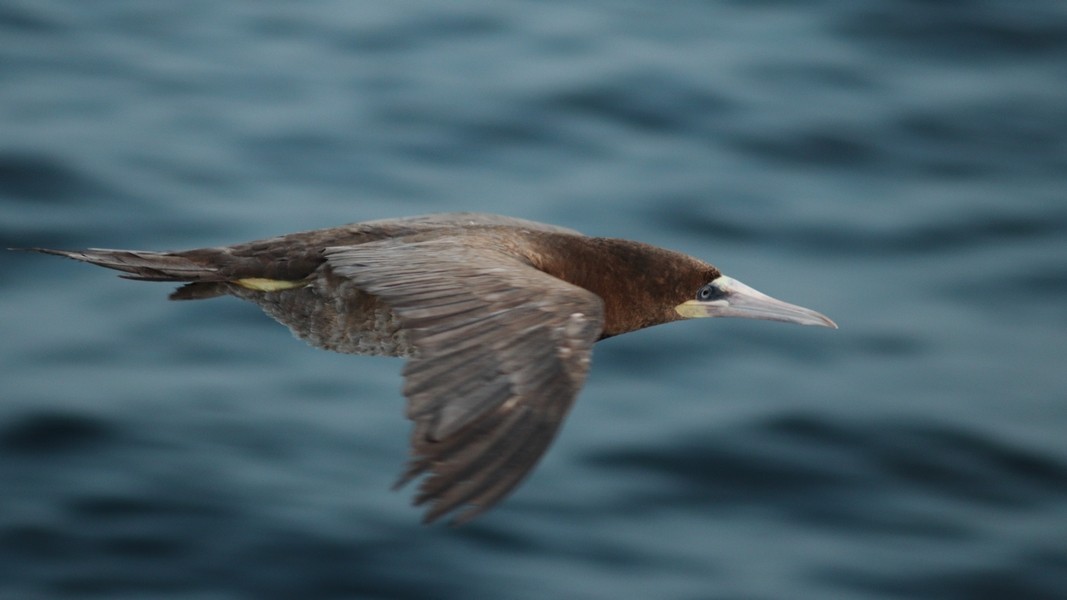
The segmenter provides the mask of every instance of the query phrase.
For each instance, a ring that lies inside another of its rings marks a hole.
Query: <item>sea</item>
[[[681,250],[772,296],[824,312],[840,330],[726,319],[678,322],[597,343],[588,380],[555,443],[534,473],[503,504],[466,526],[422,525],[411,487],[390,490],[409,454],[399,359],[334,354],[309,347],[250,305],[232,298],[168,303],[172,284],[134,282],[56,257],[0,249],[0,599],[834,600],[1067,599],[1067,3],[1062,0],[745,0],[255,1],[7,0],[0,3],[0,247],[179,249],[227,244],[357,221],[451,211],[500,213]]]

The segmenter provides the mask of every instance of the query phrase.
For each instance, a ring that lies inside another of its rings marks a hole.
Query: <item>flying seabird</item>
[[[453,213],[363,222],[227,246],[170,252],[94,249],[79,251],[32,249],[122,271],[124,278],[147,281],[185,282],[169,298],[187,300],[229,295],[253,302],[312,346],[344,353],[389,355],[409,358],[403,370],[407,417],[414,422],[410,461],[395,487],[424,475],[413,503],[427,506],[424,523],[452,513],[454,523],[466,522],[495,505],[520,483],[546,451],[584,382],[594,342],[673,320],[707,317],[740,317],[837,328],[833,321],[817,312],[771,298],[723,274],[713,266],[683,254],[634,241],[586,236],[570,229],[510,217],[473,213]]]

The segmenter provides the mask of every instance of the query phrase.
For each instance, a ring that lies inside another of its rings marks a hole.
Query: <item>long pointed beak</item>
[[[709,284],[719,292],[707,300],[689,300],[675,307],[676,312],[687,318],[730,317],[767,320],[833,328],[837,329],[837,324],[824,315],[810,309],[784,302],[766,295],[732,278],[721,276]]]

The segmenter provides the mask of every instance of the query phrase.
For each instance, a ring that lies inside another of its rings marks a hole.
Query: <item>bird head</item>
[[[730,317],[766,320],[834,328],[838,327],[831,319],[815,311],[779,300],[762,293],[730,277],[720,275],[705,284],[695,291],[693,298],[675,306],[675,311],[684,318]]]

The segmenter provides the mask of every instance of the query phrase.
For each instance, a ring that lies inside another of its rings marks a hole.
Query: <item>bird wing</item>
[[[464,506],[453,522],[464,523],[492,506],[514,489],[545,452],[584,382],[593,346],[603,327],[603,302],[597,295],[544,273],[517,257],[486,247],[473,248],[457,237],[411,242],[393,240],[326,249],[326,259],[335,273],[352,280],[362,291],[378,296],[395,312],[416,348],[416,355],[404,367],[407,416],[415,422],[412,440],[412,459],[397,486],[426,473],[414,504],[430,503],[424,521],[429,522]]]
[[[502,226],[557,233],[581,235],[578,231],[568,228],[519,218],[488,213],[464,212],[454,212],[452,213],[437,213],[415,216],[367,221],[349,225],[358,229],[367,229],[371,230],[382,229],[398,230],[409,229],[414,232],[420,229],[433,228],[459,227],[466,228],[472,226]]]

